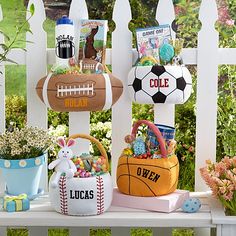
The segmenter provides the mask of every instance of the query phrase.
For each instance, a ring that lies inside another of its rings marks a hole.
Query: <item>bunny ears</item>
[[[63,137],[59,137],[58,140],[58,145],[63,148],[63,147],[67,147],[65,146],[69,147],[73,146],[75,144],[75,140],[73,139],[69,139],[67,143],[67,145],[65,139]]]

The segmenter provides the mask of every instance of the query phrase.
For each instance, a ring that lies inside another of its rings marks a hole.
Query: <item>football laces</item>
[[[89,84],[77,85],[69,85],[71,86],[65,85],[58,85],[57,88],[57,96],[58,98],[62,98],[68,96],[76,96],[80,95],[89,96],[87,97],[91,96],[91,98],[94,94],[94,84],[92,83],[87,83]]]

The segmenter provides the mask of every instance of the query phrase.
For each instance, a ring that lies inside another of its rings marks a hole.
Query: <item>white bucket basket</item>
[[[83,178],[76,178],[68,179],[61,175],[58,186],[59,187],[53,188],[50,187],[50,200],[53,207],[57,212],[67,215],[98,215],[104,212],[110,207],[112,199],[112,183],[110,173],[105,174],[100,176],[95,177]],[[53,180],[54,176],[53,174],[50,180]]]
[[[66,178],[66,176],[61,176],[57,187],[52,189],[51,184],[55,177],[55,172],[51,177],[49,183],[49,194],[52,207],[58,212],[62,214],[69,215],[83,216],[88,215],[98,215],[103,213],[109,208],[111,204],[113,191],[112,180],[110,174],[106,173],[99,176],[95,176],[86,178],[79,178],[75,177],[70,179]],[[108,168],[109,168],[107,156],[105,149],[99,141],[91,136],[83,134],[78,134],[68,137],[71,138],[83,138],[88,139],[96,144],[101,153],[106,159]]]
[[[191,75],[188,69],[184,65],[178,66],[160,66],[156,65],[154,66],[137,66],[132,68],[129,73],[128,78],[128,90],[132,101],[143,104],[154,104],[158,103],[175,104],[182,104],[186,102],[191,95],[192,87],[192,80]]]

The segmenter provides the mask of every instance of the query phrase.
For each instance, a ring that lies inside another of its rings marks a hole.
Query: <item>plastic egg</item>
[[[171,60],[174,56],[174,49],[172,45],[167,43],[166,43],[162,45],[159,50],[159,55],[161,59],[162,60],[166,62],[172,61]]]
[[[198,211],[200,209],[201,205],[201,201],[197,198],[189,198],[185,200],[181,208],[182,208],[183,211],[189,213],[194,213]]]

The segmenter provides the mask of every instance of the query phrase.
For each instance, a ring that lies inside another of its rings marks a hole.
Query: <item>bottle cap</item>
[[[68,24],[73,25],[73,21],[70,19],[65,15],[63,15],[61,19],[60,17],[56,22],[56,25],[63,24]]]

